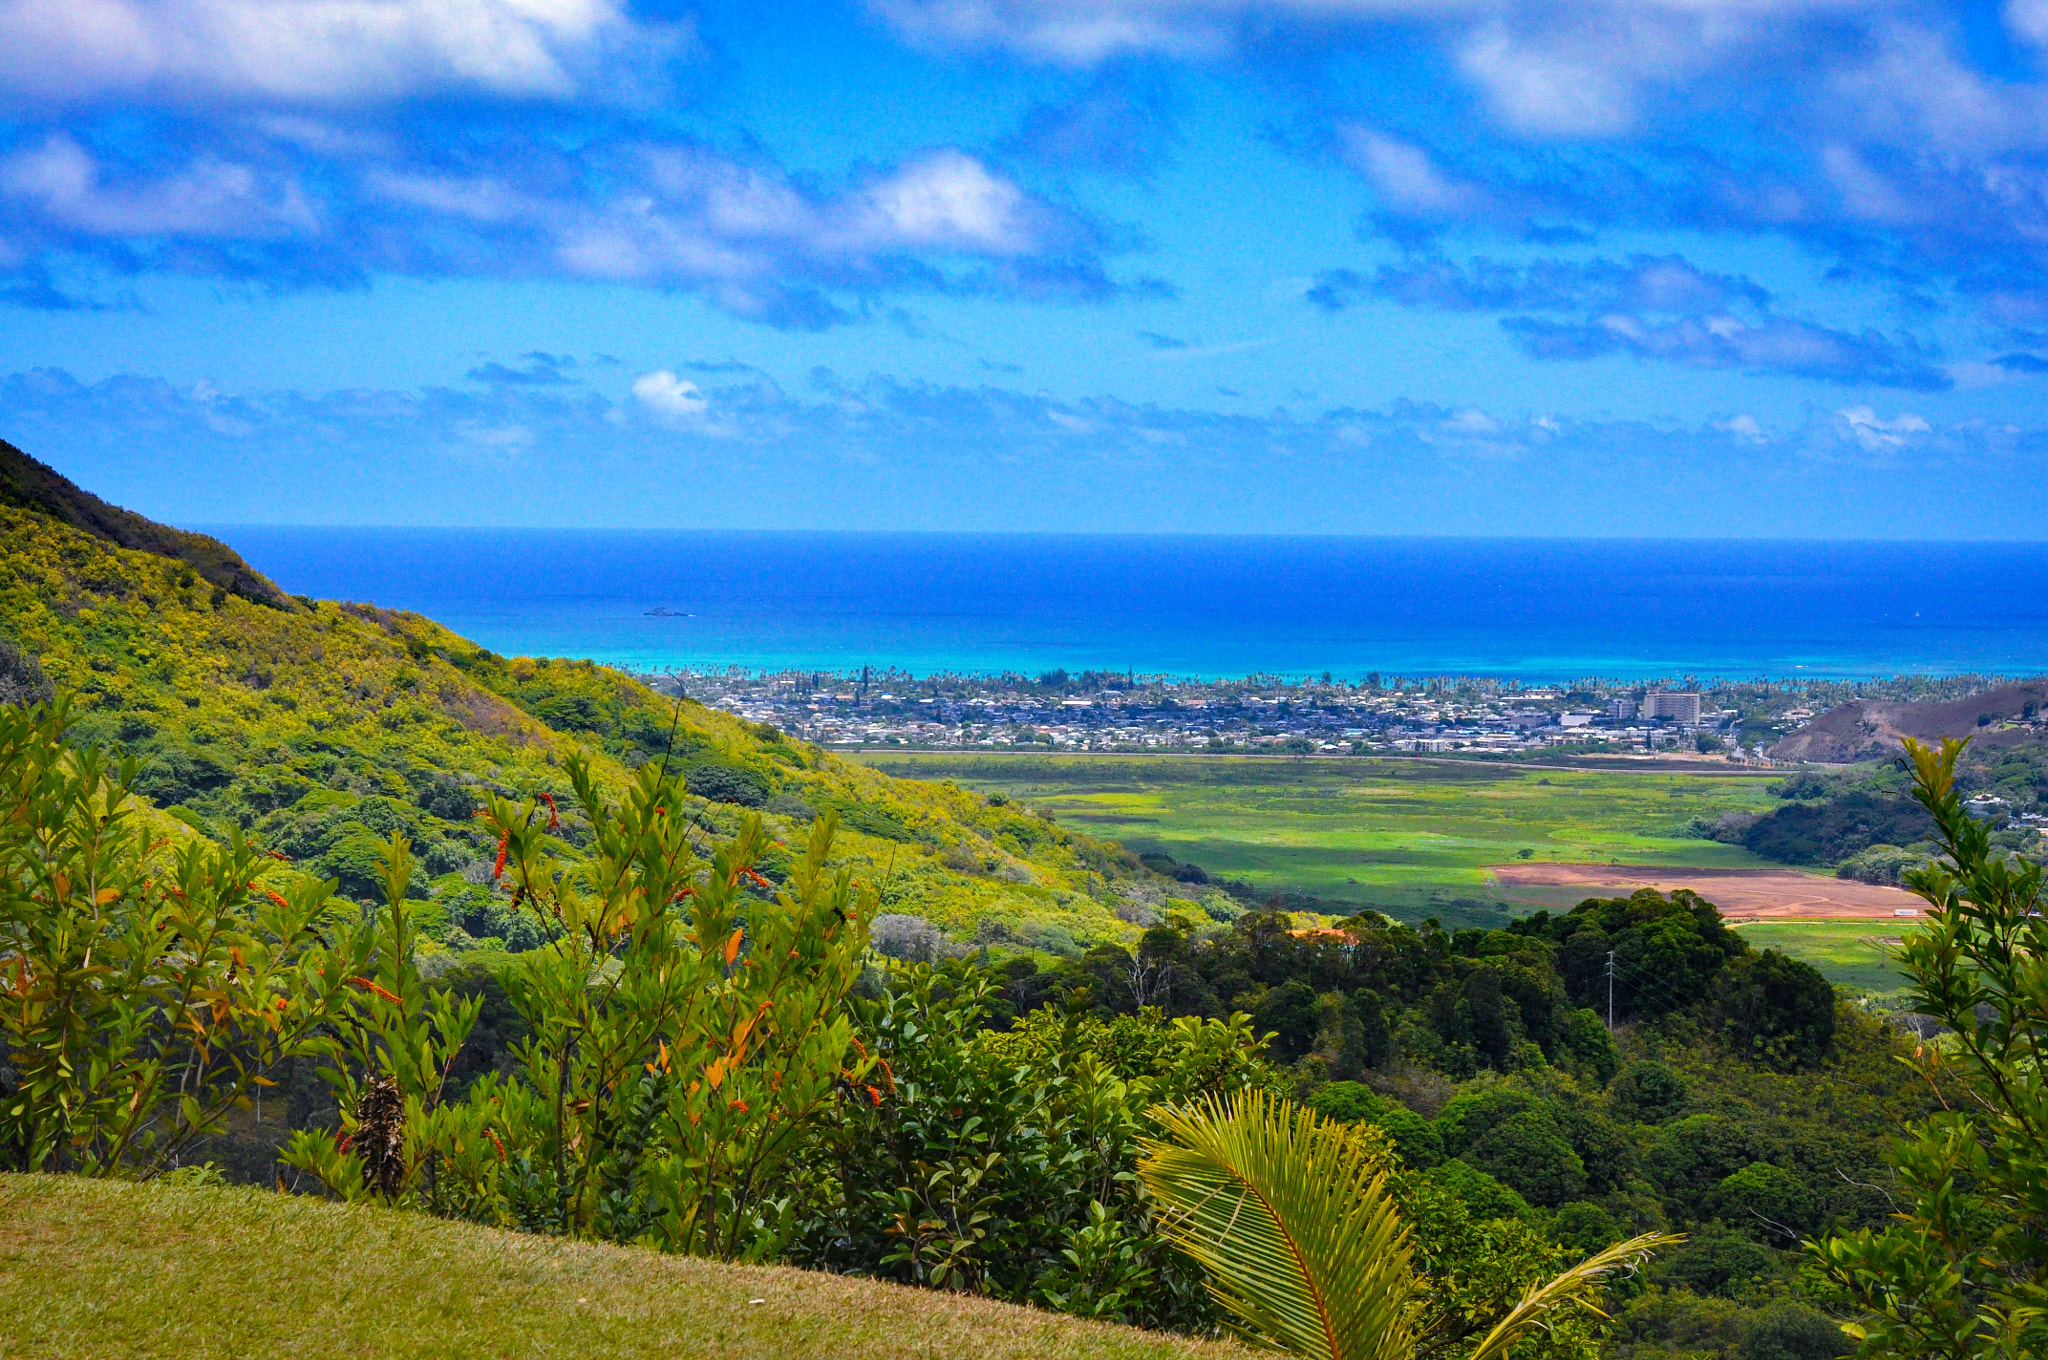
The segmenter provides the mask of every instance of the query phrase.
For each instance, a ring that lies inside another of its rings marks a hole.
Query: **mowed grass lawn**
[[[747,1357],[835,1360],[1027,1360],[1251,1360],[1249,1350],[1081,1320],[991,1301],[783,1268],[726,1266],[633,1248],[573,1243],[443,1221],[417,1213],[343,1205],[263,1190],[97,1182],[65,1177],[0,1175],[0,1356],[8,1360],[338,1360],[477,1360],[500,1357],[622,1360]]]
[[[1485,866],[1522,859],[1694,867],[1774,867],[1741,849],[1684,835],[1689,818],[1770,809],[1773,774],[1514,768],[1491,764],[1367,758],[1278,760],[1223,757],[1132,757],[868,753],[857,758],[894,774],[950,779],[981,792],[1002,792],[1048,810],[1061,820],[1139,851],[1159,850],[1218,875],[1346,903],[1384,907],[1412,917],[1450,902],[1498,899],[1486,882]]]

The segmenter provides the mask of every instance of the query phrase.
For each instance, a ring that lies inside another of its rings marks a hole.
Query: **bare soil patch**
[[[1688,889],[1715,904],[1726,917],[1739,920],[1805,919],[1840,919],[1895,920],[1899,911],[1917,911],[1925,904],[1903,889],[1784,870],[1734,870],[1571,863],[1522,863],[1489,866],[1488,874],[1514,900],[1554,907],[1560,889],[1582,891],[1585,896],[1625,895],[1645,886],[1663,891]]]

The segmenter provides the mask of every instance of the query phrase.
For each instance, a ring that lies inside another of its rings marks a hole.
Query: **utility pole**
[[[1615,951],[1610,949],[1607,953],[1607,965],[1606,974],[1608,986],[1607,1009],[1607,1025],[1611,1033],[1614,1027],[1614,989],[1615,967]]]

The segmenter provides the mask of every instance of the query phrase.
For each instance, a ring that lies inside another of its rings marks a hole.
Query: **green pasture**
[[[1890,992],[1904,985],[1904,979],[1889,957],[1888,946],[1897,942],[1903,930],[1915,928],[1912,921],[1765,921],[1739,925],[1741,936],[1757,949],[1775,948],[1820,970],[1831,982],[1869,992]]]
[[[1740,772],[1531,768],[1467,762],[1360,758],[1279,760],[1223,757],[1129,757],[869,753],[856,758],[896,775],[950,780],[983,793],[1000,792],[1053,813],[1059,820],[1141,852],[1162,851],[1217,875],[1353,906],[1378,906],[1412,918],[1432,911],[1447,921],[1498,918],[1501,896],[1487,881],[1486,866],[1523,859],[1696,867],[1769,867],[1740,848],[1685,835],[1689,819],[1770,808],[1773,774]]]

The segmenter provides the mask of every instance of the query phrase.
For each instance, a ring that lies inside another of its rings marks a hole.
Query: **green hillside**
[[[830,1357],[841,1360],[930,1357],[1105,1360],[1248,1355],[1242,1348],[1091,1322],[977,1298],[783,1268],[724,1266],[698,1259],[479,1228],[414,1213],[255,1190],[96,1182],[79,1178],[6,1175],[0,1183],[0,1355],[55,1360],[240,1357],[405,1360],[495,1357]]]
[[[484,792],[567,794],[561,763],[574,750],[590,753],[600,778],[614,784],[643,762],[664,759],[685,772],[707,830],[730,831],[747,808],[760,809],[785,840],[826,808],[841,814],[840,855],[881,883],[885,911],[923,916],[957,934],[1011,939],[1108,940],[1135,934],[1116,914],[1117,882],[1152,877],[1129,856],[1020,807],[951,786],[894,779],[697,703],[662,697],[623,673],[585,662],[500,657],[415,614],[265,593],[269,583],[232,558],[259,586],[220,588],[188,538],[93,500],[145,548],[124,547],[71,508],[91,499],[68,483],[26,499],[0,477],[0,644],[11,640],[16,672],[38,666],[52,689],[75,696],[78,738],[118,747],[143,763],[137,789],[181,821],[213,837],[236,825],[358,898],[372,894],[374,847],[397,828],[412,836],[427,874],[421,888],[442,904],[447,939],[520,942],[521,931],[480,887],[494,846],[470,819]]]

